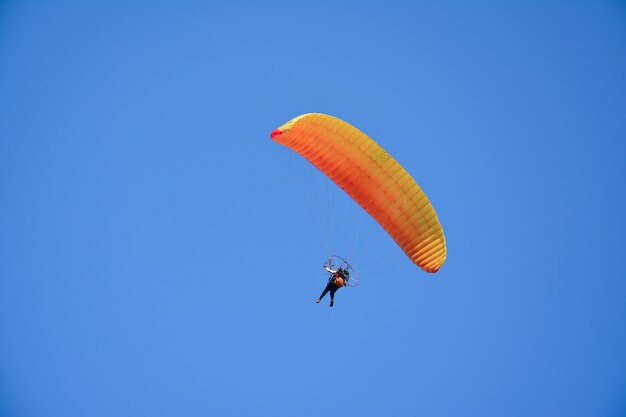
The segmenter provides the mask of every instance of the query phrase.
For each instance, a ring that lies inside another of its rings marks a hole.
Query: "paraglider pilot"
[[[346,285],[349,279],[349,272],[347,266],[344,270],[340,267],[336,270],[331,269],[324,263],[323,267],[326,271],[330,273],[329,279],[325,288],[318,299],[316,299],[316,303],[319,303],[324,296],[330,291],[330,307],[333,307],[334,303],[334,299],[335,293],[338,289]]]

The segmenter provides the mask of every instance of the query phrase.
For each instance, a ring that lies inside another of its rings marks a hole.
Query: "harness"
[[[347,285],[347,280],[348,282],[349,277],[336,271],[336,272],[333,273],[329,279],[329,282],[333,282],[332,283],[340,288],[342,286],[338,286],[335,282],[337,279],[341,279],[343,283],[342,287],[343,286]]]

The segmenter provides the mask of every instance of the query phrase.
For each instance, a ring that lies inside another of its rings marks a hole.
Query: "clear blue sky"
[[[241,2],[8,2],[0,3],[0,415],[14,417],[261,416],[616,417],[626,415],[626,220],[626,4],[616,1],[511,2]],[[333,251],[363,255],[360,287],[339,290],[335,307],[313,303],[327,279],[321,269],[326,252],[302,188],[326,187],[324,177],[307,174],[305,161],[269,139],[269,133],[290,118],[311,111],[342,117],[375,139],[413,174],[436,208],[448,241],[448,260],[437,275],[426,274],[410,263],[388,237],[343,196],[314,198],[336,221]],[[376,260],[390,260],[382,267],[373,267]]]

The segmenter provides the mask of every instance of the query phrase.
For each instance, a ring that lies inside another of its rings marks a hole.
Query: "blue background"
[[[0,3],[0,415],[37,417],[104,416],[620,416],[626,414],[626,272],[624,266],[626,151],[626,5],[617,1],[509,2],[177,2],[43,2]],[[326,197],[327,181],[298,156],[270,140],[269,133],[291,118],[308,111],[332,114],[350,122],[375,139],[409,171],[427,193],[443,225],[448,244],[448,260],[437,275],[426,274],[412,264],[378,226],[340,193]],[[330,250],[359,259],[360,286],[338,291],[335,308],[313,303],[327,279],[320,266]]]

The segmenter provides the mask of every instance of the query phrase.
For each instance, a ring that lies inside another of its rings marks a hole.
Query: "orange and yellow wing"
[[[290,148],[308,160],[339,186],[380,224],[414,263],[427,272],[437,272],[446,259],[446,243],[441,224],[430,202],[423,191],[407,171],[377,143],[355,127],[335,117],[323,114],[310,113],[294,118],[277,129],[270,135],[273,140]]]

